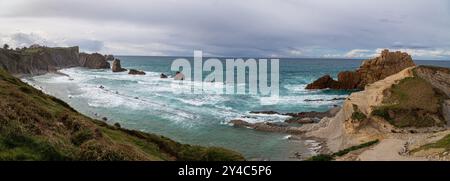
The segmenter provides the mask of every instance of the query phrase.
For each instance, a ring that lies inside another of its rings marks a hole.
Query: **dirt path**
[[[406,141],[398,139],[394,139],[390,138],[389,139],[385,139],[383,140],[378,144],[374,147],[363,152],[358,156],[357,160],[366,161],[414,161],[427,160],[423,158],[412,157],[400,155],[399,153],[403,151]]]

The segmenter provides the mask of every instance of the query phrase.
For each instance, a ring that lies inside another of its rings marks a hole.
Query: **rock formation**
[[[105,56],[102,55],[98,53],[88,54],[84,53],[80,53],[79,56],[79,64],[80,66],[92,69],[109,69],[110,67],[110,65],[106,60]]]
[[[385,78],[389,76],[399,72],[407,67],[416,66],[412,60],[411,56],[406,53],[400,52],[389,52],[389,50],[383,50],[380,56],[375,58],[363,61],[362,65],[355,71],[346,71],[338,73],[338,80],[333,80],[329,75],[325,75],[307,86],[306,89],[323,89],[327,88],[336,89],[364,89],[365,86],[369,84]]]
[[[121,64],[119,59],[114,59],[114,61],[112,63],[112,72],[121,72],[126,71],[128,70],[123,68],[122,69]]]
[[[145,72],[133,69],[130,69],[128,74],[135,75],[145,75]]]

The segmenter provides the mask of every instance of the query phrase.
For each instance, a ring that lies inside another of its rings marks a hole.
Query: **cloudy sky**
[[[14,47],[37,43],[49,46],[64,46],[79,45],[83,51],[130,55],[192,55],[194,50],[203,50],[206,55],[220,56],[299,57],[358,58],[372,57],[383,48],[410,52],[416,59],[443,59],[450,60],[450,1],[446,0],[269,0],[149,0],[145,1],[131,0],[72,0],[1,0],[0,5],[0,44],[7,43]]]

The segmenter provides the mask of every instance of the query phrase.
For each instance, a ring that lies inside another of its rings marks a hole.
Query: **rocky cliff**
[[[389,50],[383,50],[380,56],[375,58],[363,61],[362,65],[355,71],[346,71],[338,73],[338,80],[333,80],[329,75],[325,75],[307,86],[306,89],[323,89],[327,88],[336,89],[363,89],[367,85],[383,79],[389,76],[399,72],[407,67],[416,66],[412,60],[411,56],[406,53],[397,51],[398,52],[389,52]]]
[[[91,54],[79,53],[79,47],[69,47],[65,48],[61,47],[52,47],[33,46],[33,47],[14,50],[10,50],[0,49],[0,67],[17,76],[26,75],[37,75],[44,74],[48,72],[53,72],[59,69],[80,66],[93,69],[109,69],[110,65],[106,60],[107,57],[97,53]]]
[[[27,74],[35,75],[55,71],[58,69],[70,67],[79,66],[79,47],[59,48],[37,47],[35,48],[30,48],[24,49],[17,51],[0,49],[0,67],[7,70],[11,73],[16,75]]]
[[[80,53],[79,56],[79,65],[83,67],[86,67],[92,69],[108,69],[110,68],[110,64],[107,61],[106,57],[98,53],[88,54],[84,53]]]

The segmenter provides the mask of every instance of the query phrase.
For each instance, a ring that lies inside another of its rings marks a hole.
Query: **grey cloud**
[[[33,44],[40,44],[49,46],[53,46],[56,44],[53,42],[49,41],[43,37],[37,34],[33,33],[28,33],[30,34],[24,33],[15,33],[10,36],[11,41],[12,45],[16,47],[20,47],[29,46]]]
[[[443,0],[428,1],[414,0],[399,0],[395,1],[385,0],[376,1],[368,0],[345,0],[341,1],[327,0],[305,0],[301,1],[287,0],[282,1],[276,0],[214,0],[210,1],[198,0],[175,1],[171,0],[135,1],[109,1],[103,0],[93,1],[83,0],[75,1],[41,0],[23,1],[1,1],[0,12],[0,19],[30,19],[53,23],[52,30],[60,29],[61,36],[67,39],[83,39],[96,40],[97,42],[85,42],[89,49],[99,51],[115,51],[110,53],[126,54],[146,51],[162,53],[169,55],[191,55],[193,49],[201,49],[211,54],[225,56],[268,56],[272,55],[291,56],[319,57],[328,54],[343,54],[354,49],[376,49],[381,47],[404,48],[450,48],[450,34],[450,2]],[[71,29],[88,30],[94,31],[86,38]],[[120,50],[119,44],[128,45],[136,50],[125,49]],[[394,42],[407,42],[401,45],[395,45]],[[316,47],[313,51],[309,47]]]
[[[70,46],[79,46],[81,51],[94,52],[98,52],[102,50],[104,46],[104,44],[103,42],[98,40],[80,39],[73,39],[71,40],[66,40],[68,41],[64,42]]]

